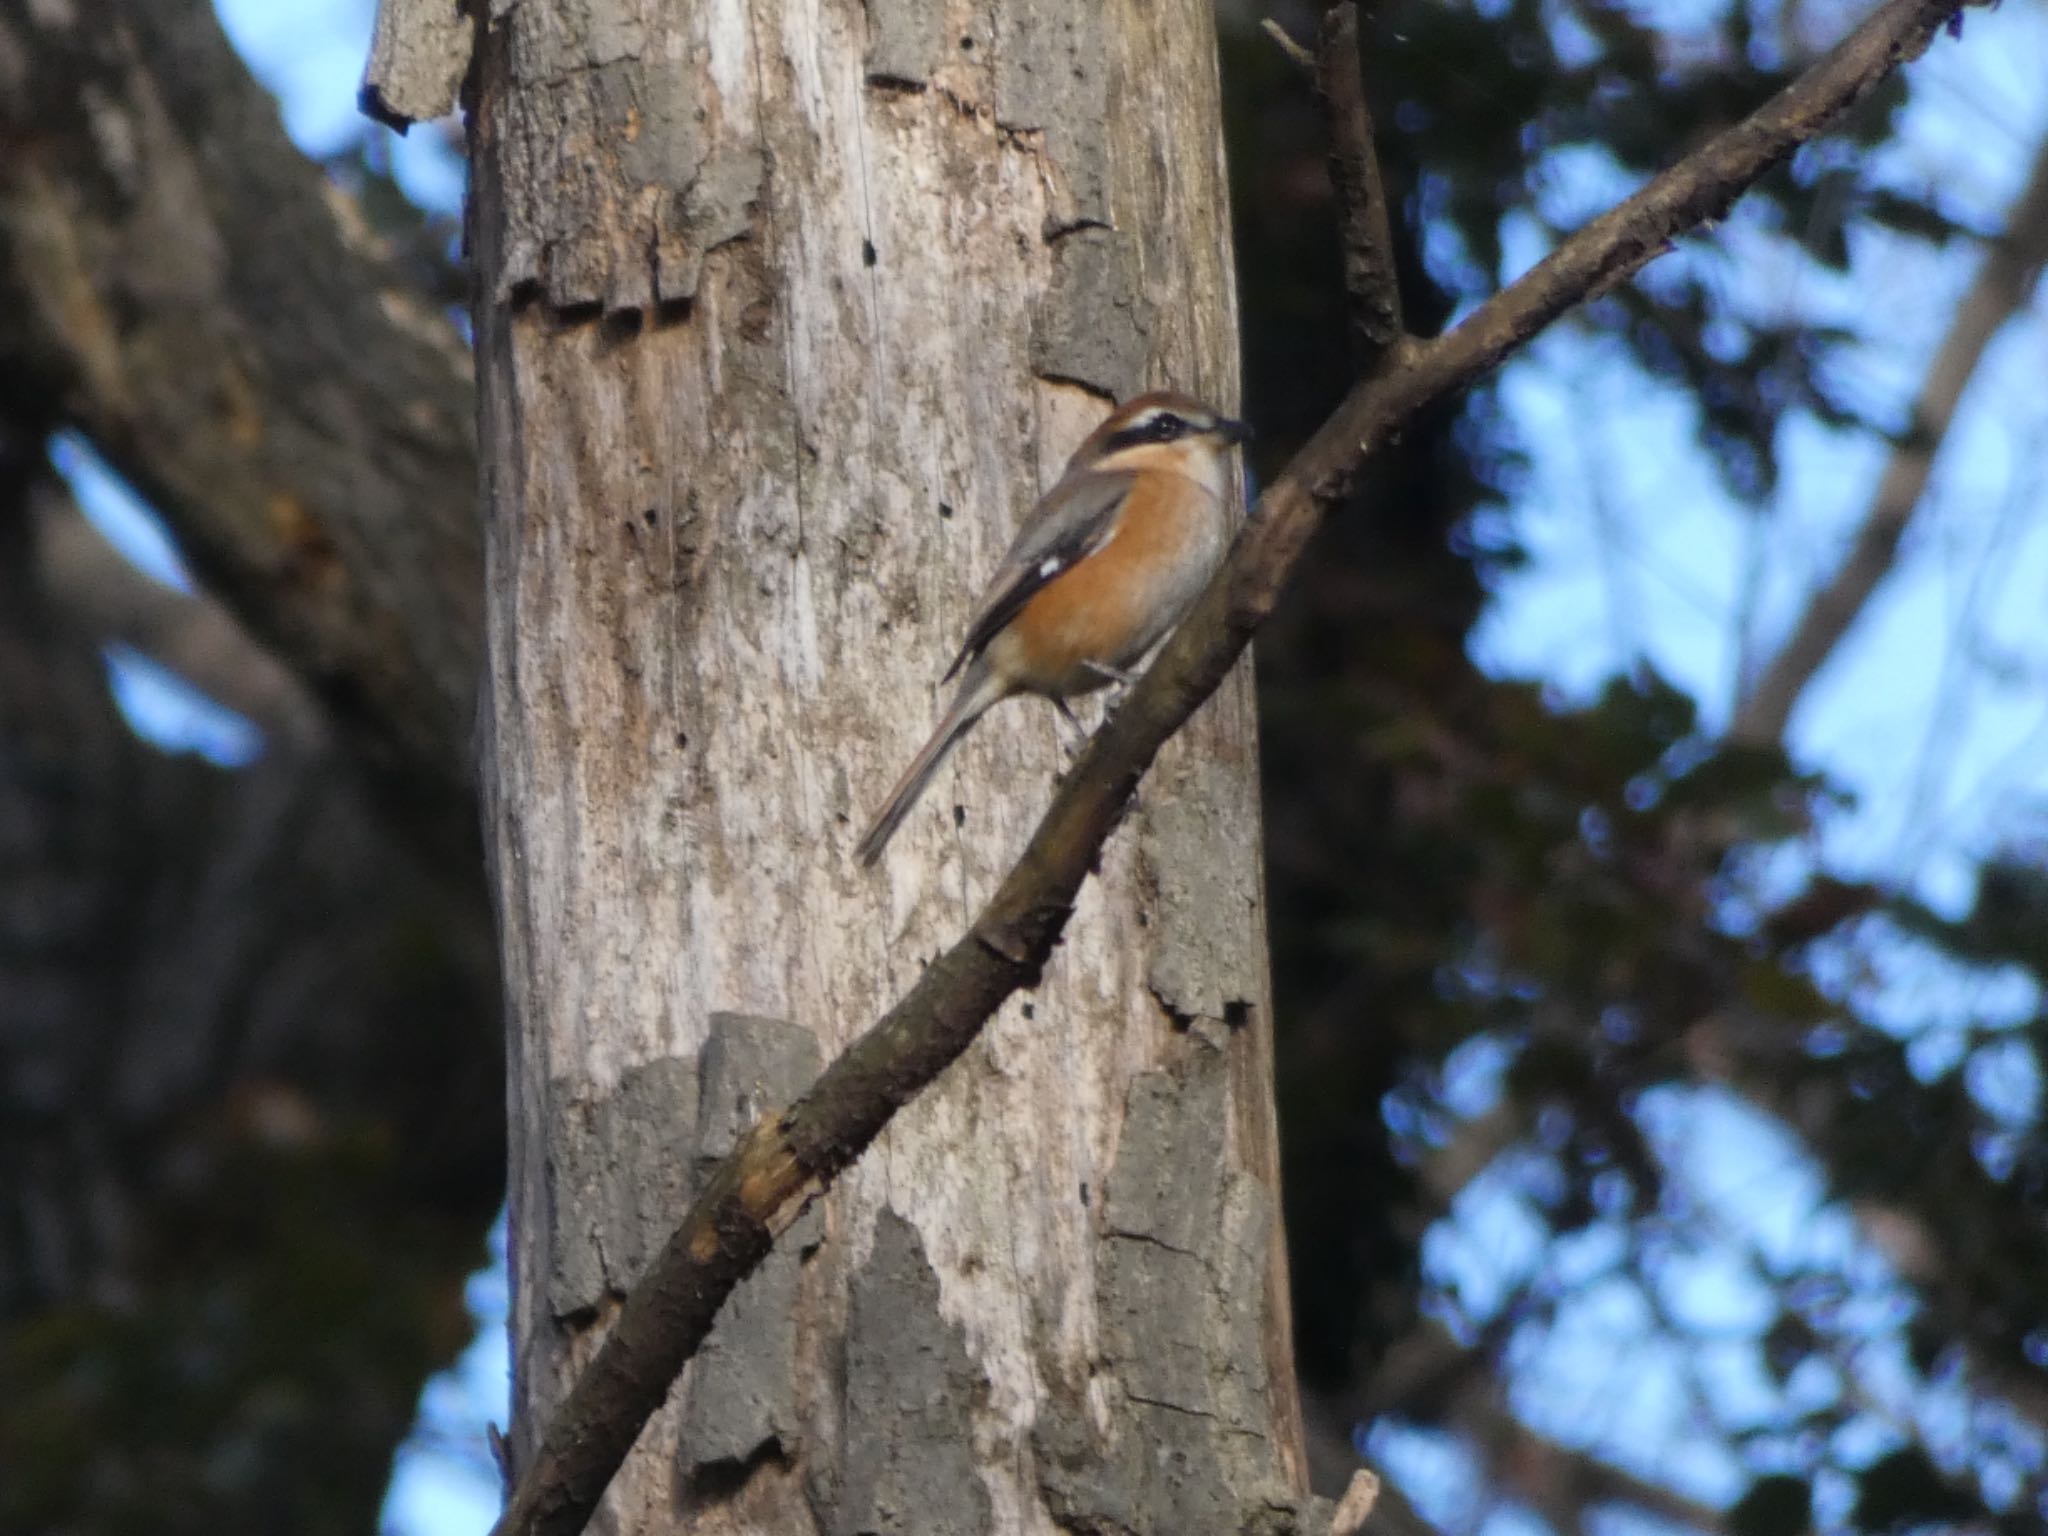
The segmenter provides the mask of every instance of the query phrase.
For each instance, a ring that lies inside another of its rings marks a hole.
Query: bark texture
[[[1236,359],[1210,14],[1199,0],[1142,8],[1021,0],[999,5],[590,3],[576,11],[494,5],[481,48],[472,146],[489,574],[489,808],[513,1015],[516,1451],[522,1456],[629,1285],[680,1218],[701,1167],[765,1106],[786,1101],[954,935],[1024,842],[1062,762],[1051,711],[1017,703],[986,720],[872,878],[847,856],[860,823],[930,722],[934,682],[983,573],[1109,397],[1168,382],[1233,404]],[[1303,1502],[1274,1197],[1265,969],[1249,687],[1241,672],[1162,761],[1131,829],[1112,844],[1043,990],[1012,1006],[740,1292],[604,1506],[610,1529],[651,1529],[681,1500],[697,1530],[965,1532],[1290,1529]]]

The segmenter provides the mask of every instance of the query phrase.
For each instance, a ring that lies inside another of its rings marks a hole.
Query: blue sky
[[[1790,1136],[1729,1094],[1677,1088],[1642,1106],[1644,1128],[1714,1240],[1674,1242],[1649,1275],[1615,1276],[1612,1227],[1553,1244],[1530,1199],[1542,1158],[1512,1152],[1470,1185],[1424,1244],[1425,1270],[1453,1313],[1479,1320],[1511,1286],[1543,1273],[1570,1299],[1517,1353],[1510,1399],[1535,1425],[1714,1503],[1732,1496],[1747,1475],[1716,1437],[1699,1433],[1702,1404],[1723,1423],[1782,1409],[1785,1392],[1857,1393],[1873,1453],[1911,1425],[1970,1415],[1975,1398],[1914,1379],[1897,1342],[1910,1299]],[[1585,696],[1615,672],[1646,662],[1696,695],[1711,722],[1726,719],[1740,659],[1774,643],[1840,550],[1882,470],[1881,443],[1797,420],[1786,429],[1783,483],[1765,508],[1735,503],[1694,444],[1690,403],[1626,365],[1612,344],[1566,322],[1507,370],[1503,399],[1531,460],[1511,525],[1533,560],[1496,589],[1473,646],[1495,674],[1543,677],[1565,697]],[[1953,912],[1968,901],[1975,861],[2004,839],[2040,829],[2048,797],[2048,517],[2047,333],[2036,313],[2006,328],[1967,397],[1904,563],[1793,722],[1793,751],[1855,792],[1856,806],[1825,825],[1816,856],[1831,869],[1893,880]],[[1970,11],[1962,43],[1939,42],[1922,62],[1905,132],[1870,167],[1894,186],[1941,189],[1945,209],[1975,226],[1994,228],[2048,122],[2048,18],[2038,5]],[[1857,245],[1847,279],[1823,278],[1739,213],[1715,235],[1727,281],[1745,304],[1850,320],[1881,311],[1886,321],[1850,359],[1848,384],[1879,419],[1899,420],[1975,258],[1875,236]],[[479,1340],[423,1397],[419,1429],[396,1467],[385,1524],[406,1536],[462,1536],[488,1527],[497,1494],[480,1426],[506,1414],[503,1267],[471,1283]],[[288,129],[310,153],[335,151],[364,131],[353,104],[370,28],[369,0],[218,0],[233,40],[279,97]],[[1978,1098],[2023,1131],[2037,1124],[2042,1090],[2031,1055],[1965,1052],[1965,1024],[2030,1015],[2038,1000],[2016,979],[1957,973],[1900,946],[1858,982],[1914,1045],[1925,1073],[1967,1069]],[[1851,1380],[1775,1386],[1757,1374],[1755,1254],[1832,1267],[1852,1281],[1853,1324],[1867,1333]],[[1525,1512],[1485,1504],[1463,1447],[1391,1422],[1362,1431],[1362,1442],[1448,1528],[1494,1536],[1542,1528]],[[253,732],[136,657],[115,657],[116,687],[134,719],[157,739],[234,763],[261,749]],[[56,451],[89,513],[153,574],[184,583],[169,541],[78,443]],[[432,129],[391,141],[393,173],[423,206],[453,212],[460,198],[461,164]],[[1495,1103],[1501,1058],[1480,1041],[1446,1072],[1453,1103],[1475,1118]],[[1628,190],[1591,161],[1550,189],[1559,210],[1593,208]],[[1674,1311],[1724,1342],[1677,1359],[1656,1314]],[[1538,235],[1510,228],[1506,278],[1543,254]]]

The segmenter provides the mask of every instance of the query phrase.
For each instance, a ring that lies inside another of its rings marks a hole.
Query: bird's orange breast
[[[1207,492],[1180,476],[1156,473],[1138,476],[1127,496],[1114,534],[1097,552],[1055,578],[1027,601],[996,647],[1010,653],[990,658],[1033,691],[1060,694],[1085,692],[1106,682],[1088,663],[1120,669],[1137,660],[1164,629],[1158,620],[1164,592],[1184,563],[1191,514],[1186,500]]]

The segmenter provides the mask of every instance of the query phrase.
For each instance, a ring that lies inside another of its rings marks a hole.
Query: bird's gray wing
[[[982,650],[1038,591],[1063,572],[1102,547],[1114,532],[1135,475],[1125,472],[1085,471],[1067,476],[1043,497],[995,571],[970,621],[964,644],[944,676],[950,679],[970,657]]]

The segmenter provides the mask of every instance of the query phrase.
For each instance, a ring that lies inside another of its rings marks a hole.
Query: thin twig
[[[487,1420],[485,1425],[487,1445],[494,1465],[499,1476],[503,1496],[510,1498],[514,1486],[512,1449],[504,1434],[495,1421]]]
[[[1337,199],[1344,280],[1357,363],[1362,374],[1393,355],[1405,336],[1388,202],[1375,147],[1373,125],[1363,85],[1356,7],[1347,0],[1323,15],[1314,71],[1326,138],[1330,172]]]
[[[1959,401],[1992,338],[2026,300],[2048,256],[2048,139],[2043,139],[2027,183],[2009,211],[2005,234],[1991,246],[1930,365],[1906,433],[1893,449],[1873,499],[1838,570],[1812,597],[1795,627],[1740,704],[1729,734],[1736,740],[1767,744],[1780,740],[1795,708],[1897,561],[1900,545],[1924,496],[1935,458],[1952,424]]]
[[[1331,1517],[1330,1536],[1355,1536],[1362,1531],[1379,1499],[1380,1479],[1371,1470],[1360,1469],[1354,1473],[1351,1481]]]
[[[1387,198],[1376,152],[1373,126],[1363,86],[1356,7],[1347,0],[1324,14],[1315,52],[1298,43],[1274,18],[1262,21],[1261,29],[1314,84],[1323,125],[1330,176],[1337,205],[1343,271],[1358,371],[1362,375],[1393,354],[1405,337]]]
[[[626,1298],[605,1341],[562,1405],[495,1530],[495,1536],[575,1536],[732,1290],[757,1266],[780,1233],[873,1141],[894,1114],[965,1050],[1007,996],[1035,984],[1090,869],[1159,748],[1220,684],[1271,611],[1308,541],[1367,456],[1419,409],[1469,385],[1586,296],[1626,279],[1689,227],[1723,212],[1742,190],[1805,143],[1959,13],[1960,0],[1892,0],[1780,95],[1585,228],[1451,332],[1356,387],[1261,499],[1220,575],[1064,780],[1027,848],[965,936],[924,970],[913,990],[835,1060],[794,1107],[756,1123],[717,1170],[648,1272]]]
[[[1265,18],[1261,23],[1261,30],[1272,39],[1290,61],[1313,76],[1316,66],[1316,59],[1314,54],[1292,38],[1278,21],[1272,18]]]

